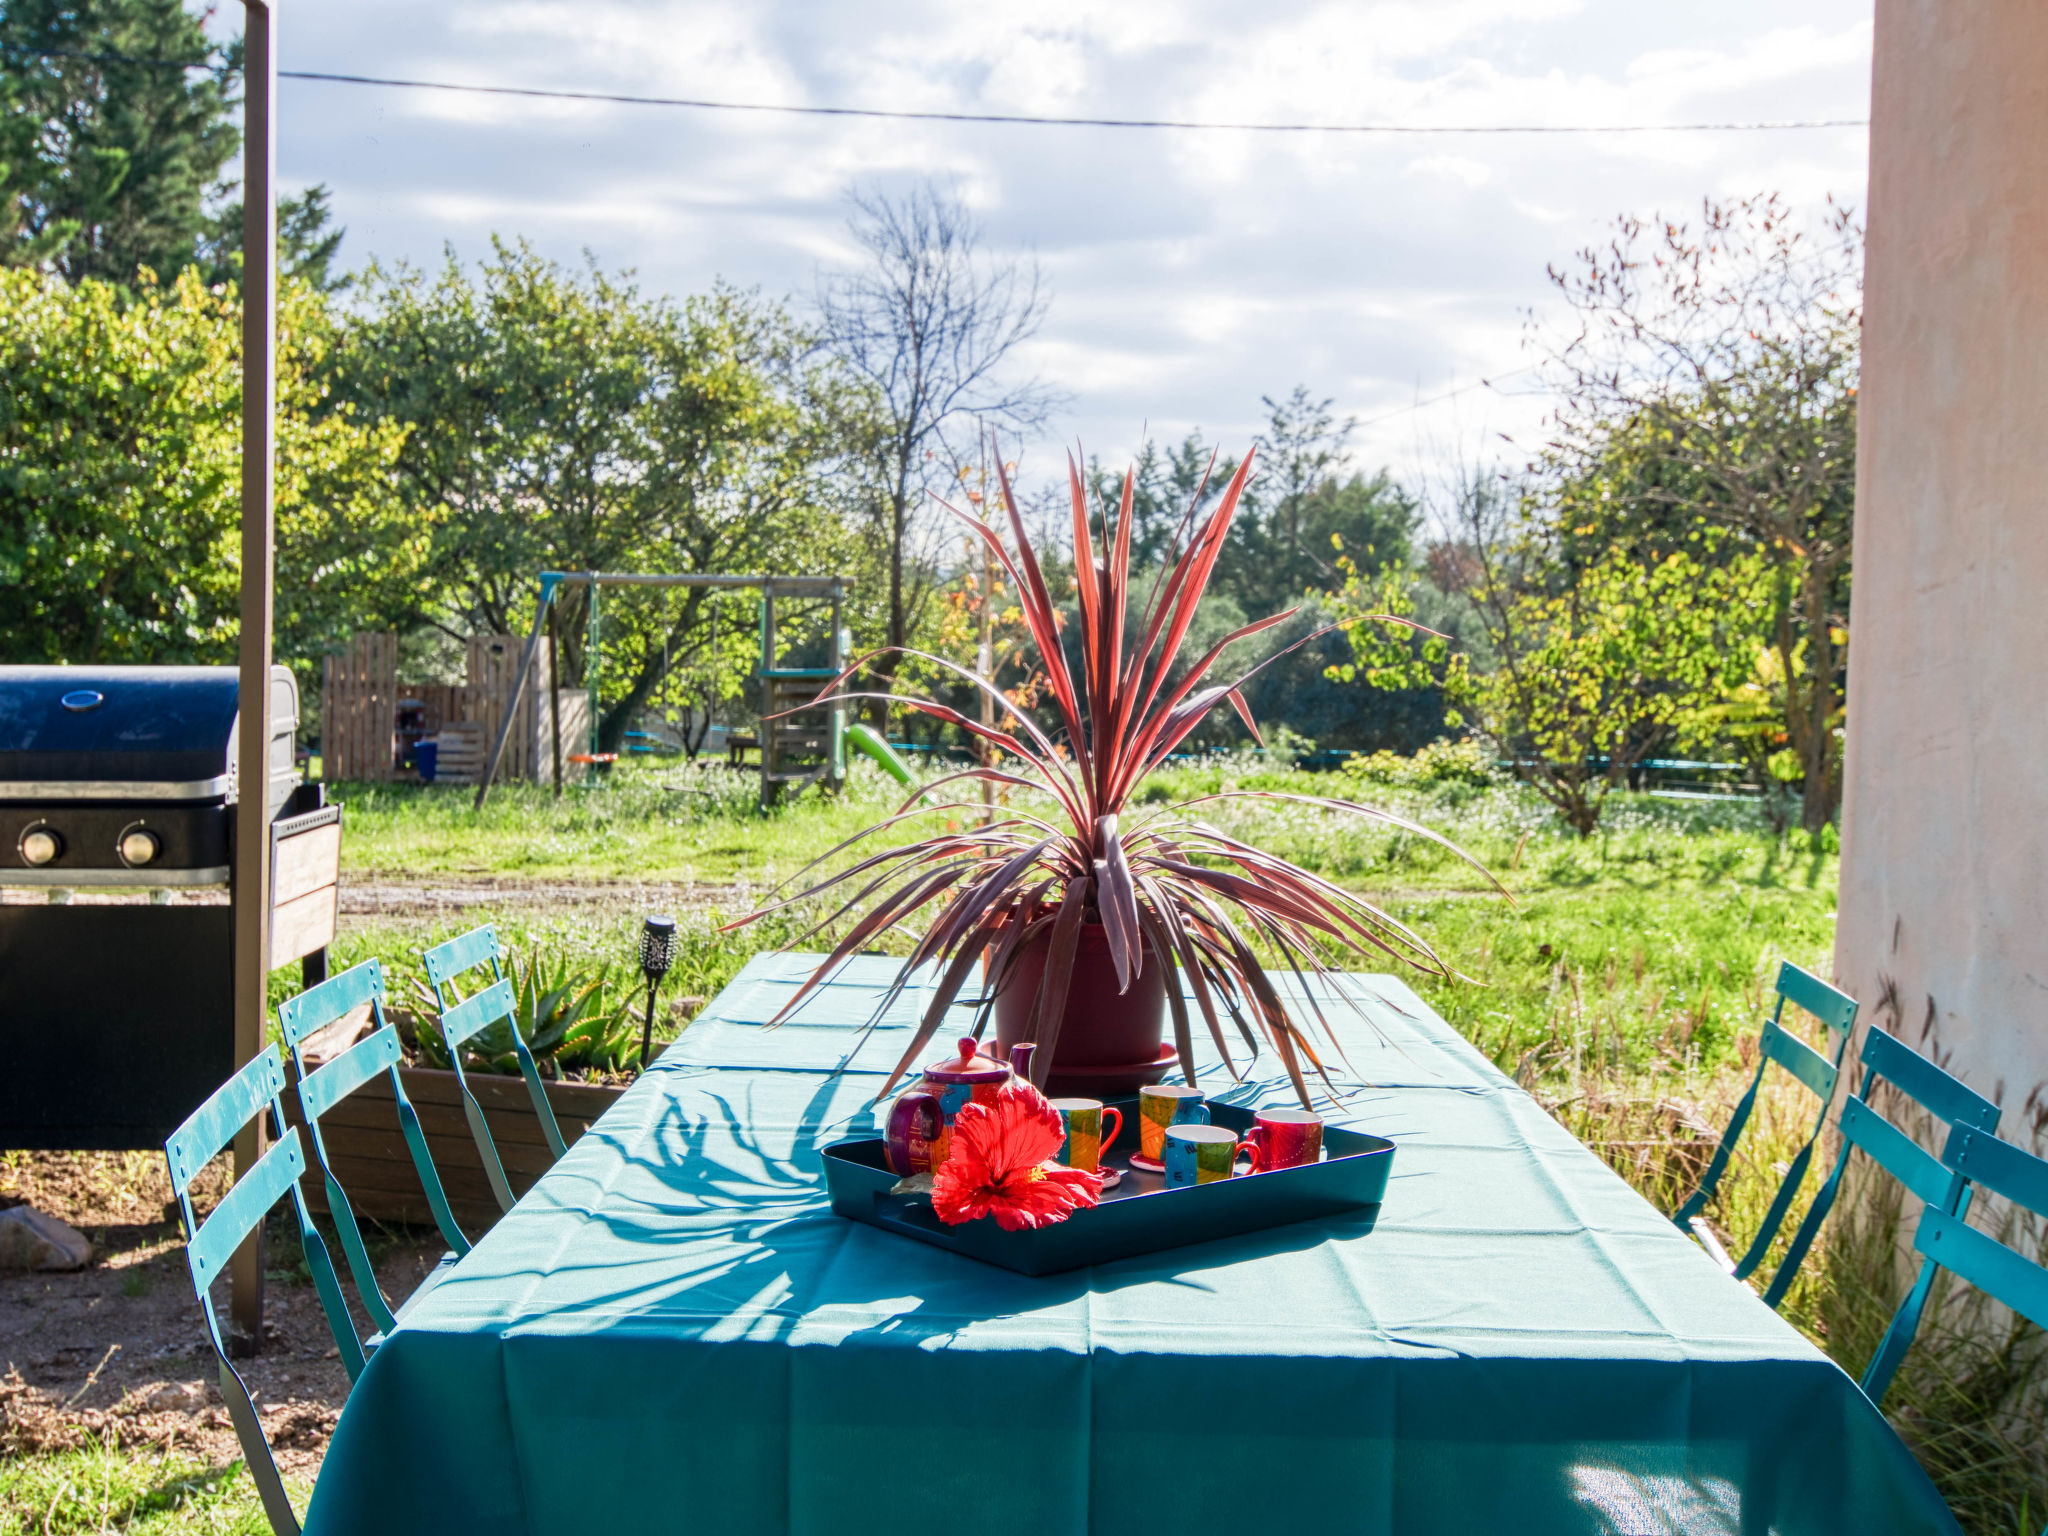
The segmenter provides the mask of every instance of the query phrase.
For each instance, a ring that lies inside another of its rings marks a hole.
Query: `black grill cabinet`
[[[233,667],[0,667],[0,1148],[153,1148],[233,1071],[232,883],[239,680]],[[272,674],[272,734],[267,793],[274,841],[333,827],[320,843],[338,858],[340,808],[296,784],[297,688],[288,668]],[[294,931],[332,934],[332,886],[328,887],[325,927],[300,923]]]

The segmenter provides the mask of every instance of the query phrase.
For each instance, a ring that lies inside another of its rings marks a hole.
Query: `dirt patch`
[[[13,1153],[0,1160],[0,1197],[24,1199],[70,1223],[94,1240],[94,1262],[78,1273],[0,1275],[0,1457],[68,1449],[114,1430],[122,1444],[180,1451],[219,1465],[240,1455],[227,1412],[214,1384],[214,1362],[190,1283],[161,1156],[137,1153]],[[270,1243],[262,1347],[255,1357],[239,1362],[281,1466],[309,1476],[318,1468],[349,1385],[313,1287],[297,1276],[295,1244],[279,1236]],[[379,1280],[394,1303],[411,1293],[439,1256],[440,1244],[403,1232],[366,1234],[380,1251]],[[216,1166],[196,1186],[204,1210],[226,1190],[226,1170]],[[228,1300],[222,1285],[214,1301],[224,1319]]]
[[[457,915],[478,907],[536,908],[605,906],[609,908],[693,913],[713,909],[731,913],[750,909],[761,893],[750,886],[638,881],[582,877],[522,880],[499,875],[410,877],[402,874],[357,872],[343,876],[338,907],[343,916],[384,916]]]

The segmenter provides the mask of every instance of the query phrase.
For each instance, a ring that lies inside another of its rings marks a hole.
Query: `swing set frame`
[[[592,741],[598,728],[597,672],[594,665],[599,637],[599,591],[606,586],[635,587],[755,588],[761,590],[761,656],[755,677],[761,689],[761,802],[765,808],[789,791],[820,778],[836,788],[845,777],[843,706],[825,706],[822,732],[776,716],[802,704],[803,685],[814,682],[813,693],[836,676],[844,665],[843,604],[852,582],[844,577],[541,571],[540,596],[510,698],[517,702],[528,686],[543,629],[551,629],[556,596],[563,588],[585,586],[591,591],[586,673]],[[777,597],[830,600],[829,666],[822,668],[778,667]],[[506,709],[480,778],[472,809],[483,808],[517,714],[516,707]],[[548,699],[554,749],[554,785],[559,795],[563,781],[559,688]],[[798,766],[793,760],[808,748],[814,756],[822,743],[823,762]]]

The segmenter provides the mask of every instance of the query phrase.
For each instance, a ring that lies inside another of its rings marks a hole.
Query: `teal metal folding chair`
[[[299,1536],[300,1529],[246,1385],[232,1365],[211,1297],[211,1286],[226,1270],[233,1253],[287,1193],[291,1196],[306,1262],[352,1385],[366,1362],[327,1250],[309,1215],[300,1182],[307,1168],[298,1131],[285,1122],[281,1097],[285,1074],[276,1046],[271,1046],[249,1062],[192,1114],[164,1144],[170,1179],[186,1235],[186,1251],[191,1277],[217,1363],[217,1379],[247,1464],[272,1527],[281,1536]],[[202,1222],[195,1215],[190,1192],[193,1179],[268,1107],[275,1141]]]
[[[1792,1239],[1763,1299],[1775,1309],[1782,1301],[1812,1243],[1830,1213],[1852,1153],[1860,1149],[1929,1207],[1959,1218],[1967,1212],[1969,1184],[1963,1176],[1944,1167],[1938,1157],[1920,1146],[1881,1113],[1874,1102],[1886,1086],[1938,1121],[1944,1139],[1955,1126],[1995,1133],[2001,1113],[1998,1107],[1894,1037],[1874,1027],[1867,1031],[1860,1054],[1863,1070],[1858,1088],[1844,1103],[1837,1123],[1843,1139],[1836,1160]],[[1899,1314],[1916,1322],[1934,1273],[1932,1263],[1925,1263]]]
[[[1747,1279],[1766,1255],[1804,1178],[1837,1083],[1839,1064],[1856,1016],[1857,1001],[1797,966],[1782,962],[1776,983],[1776,1005],[1760,1036],[1756,1072],[1722,1136],[1698,1188],[1671,1218],[1678,1227],[1688,1230],[1739,1279]],[[1729,1260],[1700,1215],[1716,1191],[1755,1106],[1766,1073],[1773,1062],[1810,1090],[1820,1101],[1813,1127],[1788,1167],[1757,1234],[1740,1260]],[[1815,1016],[1827,1030],[1831,1049],[1824,1056],[1785,1029],[1782,1015],[1788,1001]]]
[[[382,1007],[387,985],[379,962],[370,959],[279,1005],[280,1028],[298,1074],[297,1096],[325,1189],[330,1215],[364,1307],[378,1327],[366,1346],[372,1351],[396,1325],[397,1314],[384,1296],[347,1194],[333,1173],[320,1121],[336,1104],[383,1074],[391,1087],[400,1128],[437,1227],[451,1250],[407,1303],[425,1294],[470,1247],[452,1213],[416,1111],[404,1089],[399,1070],[400,1044],[396,1029],[385,1021]],[[374,1031],[336,1057],[308,1073],[302,1049],[312,1034],[367,1004],[373,1016]]]
[[[515,999],[511,983],[503,977],[499,945],[493,928],[487,925],[427,950],[423,958],[440,1013],[439,1026],[461,1089],[465,1115],[495,1198],[503,1211],[510,1212],[516,1200],[481,1107],[470,1087],[463,1069],[464,1048],[480,1033],[502,1022],[547,1143],[556,1159],[566,1154],[566,1144],[547,1098],[535,1060],[513,1021]],[[494,980],[471,998],[457,1000],[452,984],[457,975],[488,963]]]
[[[1964,1217],[1929,1206],[1923,1213],[1916,1232],[1915,1247],[1929,1263],[1944,1268],[2037,1325],[2048,1329],[2048,1269],[1989,1235],[1966,1224]],[[1957,1125],[1950,1133],[1941,1158],[1942,1166],[1976,1187],[1994,1193],[2038,1217],[2048,1217],[2048,1161],[1974,1127]],[[1916,1332],[1920,1316],[1903,1305],[1861,1382],[1872,1402],[1881,1401]]]

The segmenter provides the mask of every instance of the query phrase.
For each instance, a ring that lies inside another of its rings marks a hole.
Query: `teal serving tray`
[[[1326,1125],[1323,1159],[1316,1163],[1168,1190],[1162,1177],[1129,1168],[1128,1156],[1138,1145],[1137,1104],[1133,1098],[1110,1101],[1124,1113],[1122,1131],[1103,1156],[1104,1165],[1123,1171],[1122,1181],[1094,1207],[1074,1211],[1066,1221],[1033,1230],[1005,1232],[990,1218],[949,1226],[936,1216],[928,1194],[893,1194],[899,1178],[888,1166],[882,1139],[844,1141],[824,1149],[823,1160],[832,1207],[836,1214],[1026,1275],[1044,1275],[1321,1218],[1377,1211],[1387,1185],[1395,1144],[1382,1137]],[[1254,1123],[1251,1110],[1211,1103],[1212,1123],[1242,1133]],[[1320,1242],[1325,1233],[1303,1228],[1304,1242]]]

